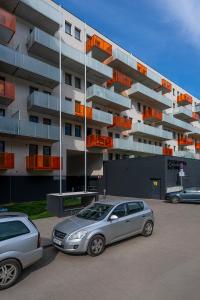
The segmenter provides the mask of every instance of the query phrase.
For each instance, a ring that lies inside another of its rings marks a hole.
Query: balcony
[[[91,135],[89,136],[87,136],[87,148],[98,148],[103,149],[112,148],[113,146],[113,141],[112,137],[105,136]]]
[[[78,103],[75,103],[75,115],[81,118],[84,118],[85,116],[85,106]],[[86,118],[88,119],[92,119],[93,112],[92,111],[92,107],[86,107]]]
[[[111,80],[107,81],[107,86],[110,87],[114,86],[115,91],[119,93],[120,93],[126,90],[131,88],[132,83],[133,83],[131,78],[116,70],[113,70],[113,78]]]
[[[179,120],[171,115],[164,113],[163,112],[163,116],[162,123],[163,127],[165,127],[171,130],[176,130],[182,132],[192,132],[193,128],[193,126],[192,125],[180,120]]]
[[[30,57],[3,45],[0,45],[0,67],[1,71],[9,74],[13,74],[17,77],[22,78],[29,81],[41,84],[50,88],[53,88],[59,84],[59,69],[52,66],[37,59]]]
[[[133,140],[130,136],[129,138],[123,139],[114,139],[113,142],[113,149],[118,151],[129,152],[133,154],[153,155],[162,155],[162,147],[148,144],[138,142],[134,141]]]
[[[43,58],[52,62],[57,66],[59,66],[59,40],[56,38],[48,34],[37,28],[36,27],[28,37],[27,47],[29,52],[33,54]],[[77,49],[71,46],[64,42],[63,41],[61,46],[62,56],[62,66],[80,74],[84,73],[85,58],[85,54]],[[86,58],[87,74],[87,80],[101,84],[112,78],[112,70],[109,66],[105,65],[91,57],[87,56]]]
[[[143,113],[143,119],[144,123],[149,124],[156,123],[160,123],[162,120],[162,112],[156,109],[151,109],[153,108],[149,109],[144,112]]]
[[[195,149],[196,151],[200,151],[200,142],[198,141],[196,141],[195,144]]]
[[[4,117],[0,117],[0,135],[3,136],[17,136],[23,139],[32,138],[30,139],[34,138],[40,140],[45,140],[53,142],[55,142],[59,140],[59,128],[58,126],[48,125],[21,120],[16,119],[14,118]]]
[[[93,108],[93,112],[92,123],[94,124],[96,123],[97,125],[104,126],[108,126],[113,124],[113,115],[110,113],[106,112],[96,109]]]
[[[0,79],[0,105],[7,106],[12,103],[15,99],[15,85],[13,83],[5,81]]]
[[[117,110],[123,111],[131,108],[131,101],[129,98],[116,93],[114,91],[101,87],[97,85],[93,85],[87,89],[87,101],[91,101],[97,103],[101,104],[99,105],[104,105]]]
[[[181,95],[177,96],[177,104],[180,106],[190,105],[188,104],[192,105],[193,101],[193,98],[189,95],[187,94],[179,94]]]
[[[114,69],[118,70],[122,73],[128,76],[136,82],[139,82],[154,90],[160,88],[161,84],[161,76],[150,68],[147,69],[147,67],[138,62],[138,60],[132,55],[118,48],[117,48],[113,50],[113,52],[112,56],[108,58],[105,62],[108,65]]]
[[[182,107],[178,107],[174,109],[173,113],[175,118],[182,120],[182,121],[190,123],[191,122],[198,121],[199,119],[199,117],[197,113],[193,112],[192,111],[192,106],[188,107],[190,108]]]
[[[194,142],[192,138],[184,137],[182,137],[178,139],[178,145],[181,146],[190,146],[194,144]]]
[[[56,31],[58,31],[60,24],[60,14],[59,9],[54,8],[52,4],[51,6],[50,0],[49,2],[41,0],[8,0],[10,1],[4,0],[6,1],[1,1],[1,6],[7,10],[8,11],[12,12],[16,15],[37,27],[38,27],[47,32],[51,34],[55,34]]]
[[[2,170],[13,169],[14,167],[14,153],[9,153],[4,152],[0,153],[0,170]]]
[[[173,156],[173,149],[168,147],[164,147],[163,150],[163,155],[168,156]]]
[[[172,90],[172,85],[168,80],[164,79],[162,79],[161,82],[161,84],[159,88],[155,90],[158,91],[162,91],[162,93],[163,95],[167,93],[170,93]]]
[[[154,107],[158,109],[163,110],[171,107],[172,101],[164,96],[143,85],[143,84],[138,83],[133,85],[132,85],[131,89],[128,90],[129,97],[135,99],[133,100],[138,100],[144,104],[148,105],[149,106]]]
[[[132,127],[132,120],[124,117],[118,116],[114,116],[113,118],[113,122],[112,126],[109,127],[113,127],[118,129],[121,130],[130,130]]]
[[[60,166],[60,157],[56,156],[48,156],[36,155],[26,156],[26,165],[27,171],[50,171],[59,170]]]
[[[162,128],[155,127],[140,123],[134,123],[131,132],[128,132],[132,135],[133,135],[145,138],[152,138],[156,140],[163,141],[171,140],[173,139],[173,135],[172,133],[162,129]]]
[[[195,154],[194,152],[188,151],[175,151],[174,154],[174,156],[193,159],[198,159],[200,158],[199,154]]]
[[[9,43],[16,31],[16,17],[13,15],[4,10],[5,9],[0,8],[0,43],[7,44]]]
[[[101,38],[96,35],[94,35],[88,39],[86,43],[86,53],[91,53],[92,57],[102,62],[103,61],[109,57],[112,56],[112,45],[107,42]]]
[[[195,105],[195,111],[199,116],[200,112],[200,103],[199,103]]]

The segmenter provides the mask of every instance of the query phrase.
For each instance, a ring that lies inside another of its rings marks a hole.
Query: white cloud
[[[182,36],[184,42],[188,42],[192,43],[196,47],[200,48],[200,28],[199,24],[200,14],[200,1],[198,0],[157,0],[159,7],[161,7],[164,12],[164,16],[165,20],[173,24],[178,29]]]

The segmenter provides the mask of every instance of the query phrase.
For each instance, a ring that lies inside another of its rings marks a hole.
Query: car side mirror
[[[113,214],[113,215],[110,216],[109,221],[113,221],[118,219],[118,216]]]

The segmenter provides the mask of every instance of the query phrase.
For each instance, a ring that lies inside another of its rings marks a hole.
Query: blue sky
[[[196,97],[200,98],[200,28],[199,24],[200,12],[200,0],[100,0],[56,0],[56,2],[61,4],[65,8],[108,37],[121,46],[141,59],[167,77],[190,92]]]

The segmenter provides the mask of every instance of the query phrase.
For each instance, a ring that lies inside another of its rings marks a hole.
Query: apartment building
[[[162,155],[184,157],[199,159],[200,143],[200,126],[199,119],[200,109],[199,100],[152,68],[79,19],[50,0],[0,0],[0,171],[2,188],[5,192],[3,198],[12,200],[11,189],[15,195],[23,188],[38,197],[39,193],[58,191],[58,180],[60,159],[62,159],[63,190],[71,189],[81,185],[84,172],[84,134],[85,98],[87,103],[86,111],[87,125],[87,173],[90,184],[103,174],[103,161],[131,157]],[[60,86],[59,54],[61,48],[62,76],[61,88],[62,100],[62,158],[59,157],[59,90]],[[86,80],[87,88],[85,94],[85,64],[86,66]],[[38,187],[36,192],[36,182]]]

